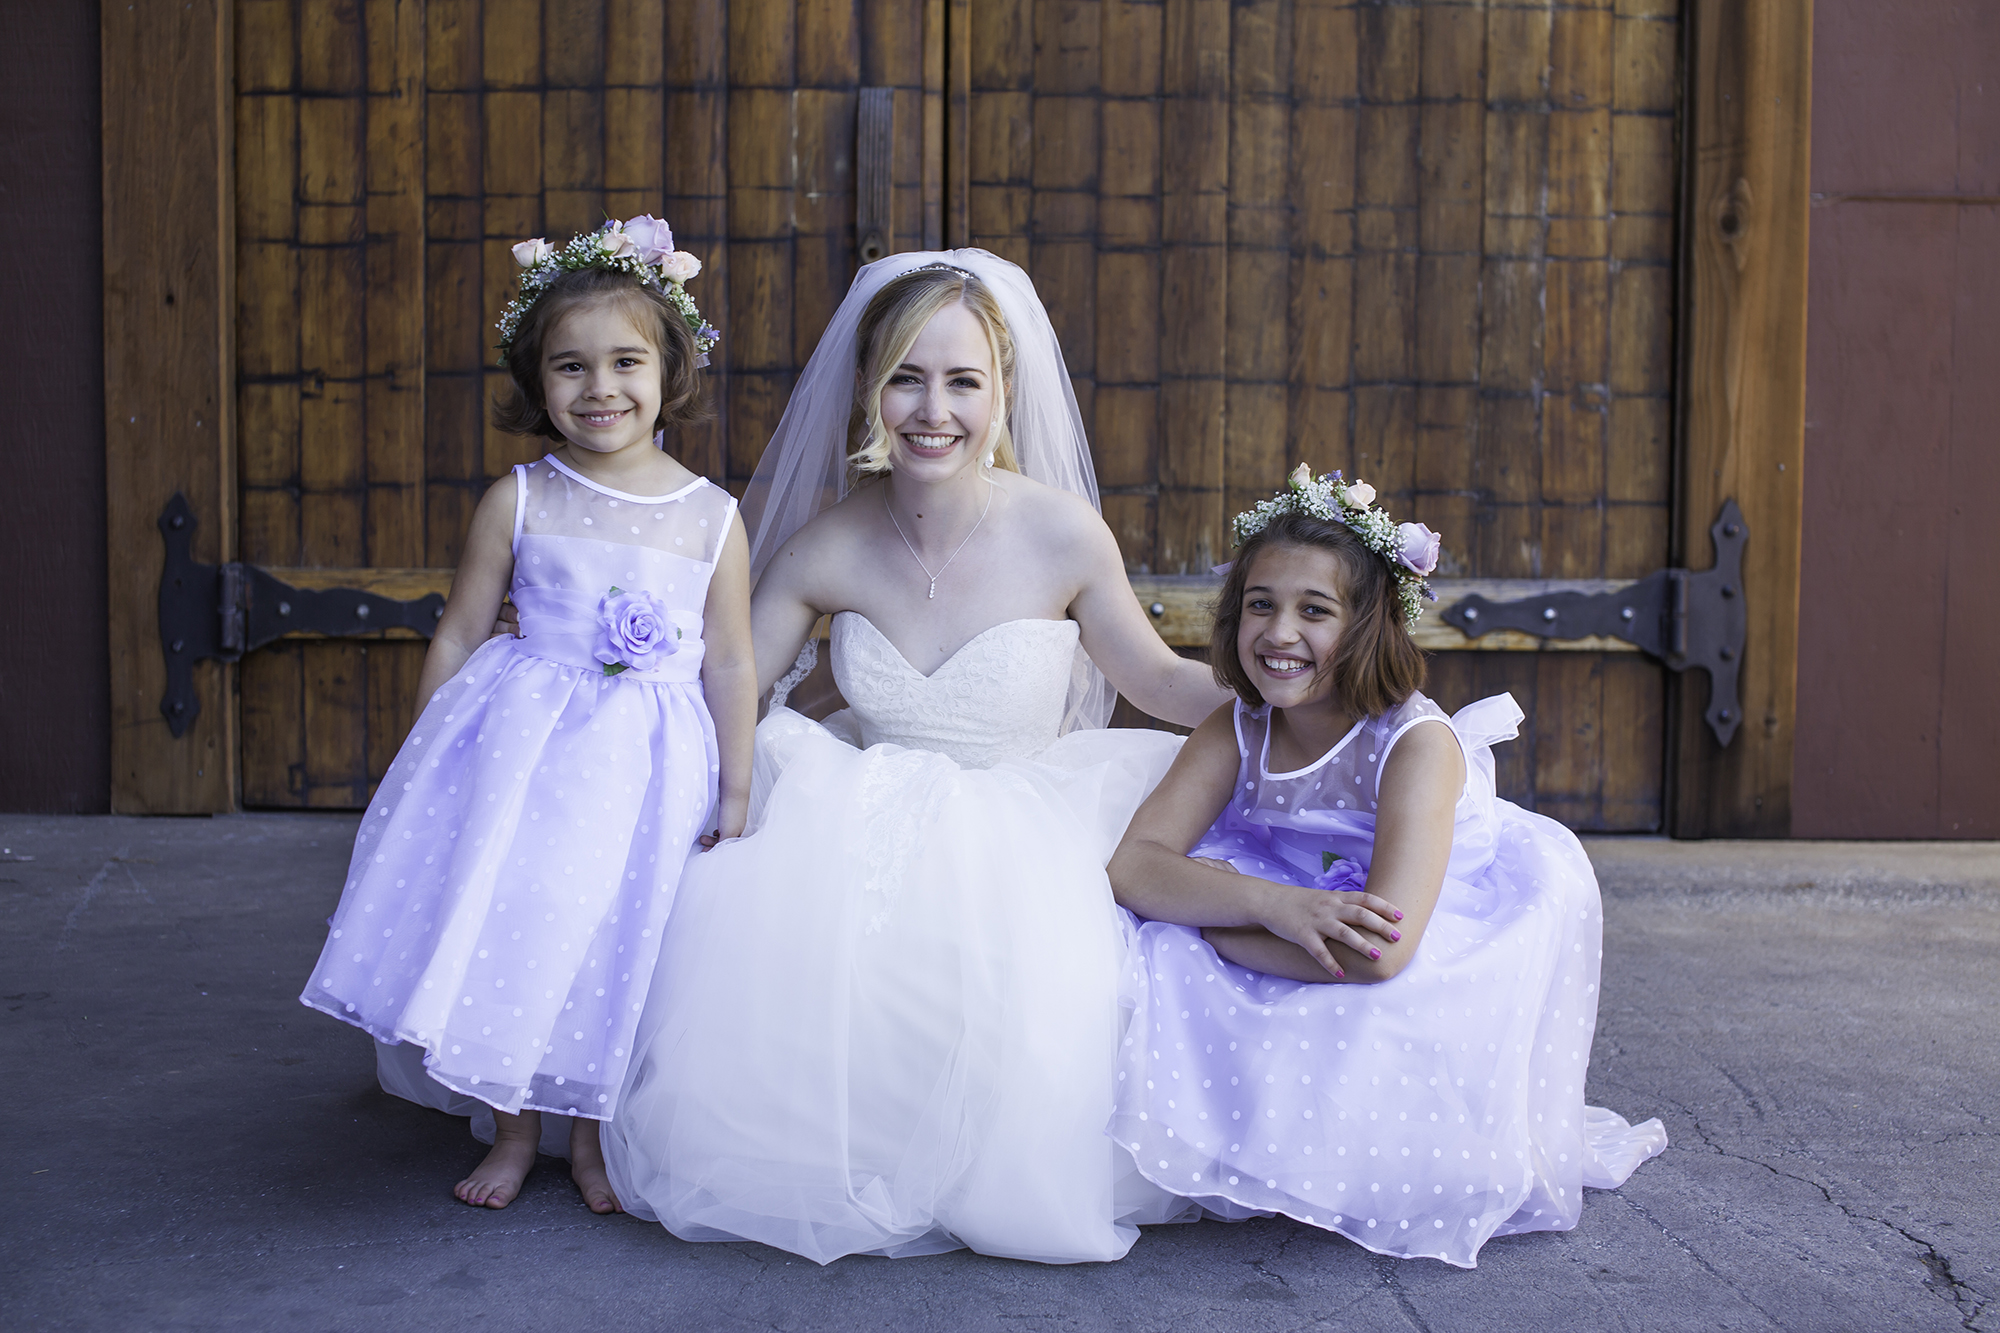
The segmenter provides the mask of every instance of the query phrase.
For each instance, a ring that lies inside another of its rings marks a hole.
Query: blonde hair
[[[858,384],[850,437],[859,441],[849,452],[849,467],[863,477],[889,472],[891,436],[881,420],[881,396],[892,373],[900,366],[930,320],[954,302],[965,307],[979,322],[986,335],[1000,382],[991,427],[982,448],[991,448],[994,466],[1019,473],[1007,420],[1015,360],[1014,341],[996,297],[975,275],[955,268],[939,266],[915,270],[891,280],[869,301],[858,326]]]

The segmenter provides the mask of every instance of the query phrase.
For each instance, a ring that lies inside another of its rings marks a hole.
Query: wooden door
[[[1393,509],[1443,533],[1446,580],[1618,581],[1708,557],[1702,537],[1721,499],[1739,499],[1751,526],[1743,731],[1728,752],[1705,737],[1702,690],[1636,653],[1489,636],[1474,646],[1432,620],[1433,692],[1449,706],[1507,688],[1529,713],[1527,734],[1499,751],[1504,791],[1579,828],[1781,834],[1787,820],[1802,411],[1803,137],[1810,0],[1601,0],[1584,4],[1248,0],[198,0],[177,10],[105,9],[106,301],[116,808],[128,811],[360,804],[407,726],[421,643],[299,639],[195,672],[201,720],[185,740],[160,718],[157,514],[176,489],[195,505],[199,559],[244,559],[306,586],[360,585],[403,596],[444,585],[482,488],[537,448],[483,425],[496,380],[489,322],[515,280],[510,244],[653,211],[705,262],[697,299],[726,335],[710,379],[718,417],[674,444],[697,470],[740,487],[856,265],[858,108],[894,108],[885,173],[896,247],[979,244],[1025,265],[1048,301],[1095,444],[1106,510],[1140,592],[1223,559],[1225,523],[1302,460],[1370,479]]]
[[[1107,513],[1134,573],[1194,574],[1225,558],[1227,517],[1274,490],[1299,460],[1372,481],[1392,511],[1442,532],[1449,579],[1634,579],[1667,564],[1672,483],[1678,5],[1668,0],[1588,7],[1338,3],[1331,0],[979,0],[971,6],[969,240],[1028,266],[1049,304],[1091,426]],[[1531,719],[1521,740],[1497,750],[1506,793],[1577,828],[1651,830],[1662,825],[1666,688],[1664,668],[1634,652],[1435,652],[1431,690],[1448,707],[1510,689]],[[1446,629],[1431,644],[1466,646]]]
[[[357,4],[236,0],[236,239],[240,558],[301,584],[415,591],[445,586],[473,508],[487,484],[543,447],[487,427],[484,408],[499,388],[491,323],[517,277],[509,247],[529,235],[561,239],[613,216],[662,215],[706,266],[692,290],[724,337],[710,384],[718,416],[673,445],[688,466],[740,488],[855,268],[854,139],[859,89],[893,88],[895,229],[905,249],[940,242],[941,8],[916,0],[538,3],[534,0],[374,0]],[[424,645],[413,639],[286,640],[247,656],[240,667],[242,803],[254,807],[362,805],[408,728]]]

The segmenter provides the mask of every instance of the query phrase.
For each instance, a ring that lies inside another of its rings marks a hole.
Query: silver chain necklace
[[[885,510],[906,546],[929,580],[927,599],[935,599],[937,579],[942,576],[976,533],[990,508],[994,487],[989,478],[987,482],[989,489],[985,506],[966,537],[935,574],[930,571],[898,522],[888,499],[888,487],[883,489]]]

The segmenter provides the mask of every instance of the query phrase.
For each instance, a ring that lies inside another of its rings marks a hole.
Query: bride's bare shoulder
[[[873,485],[863,484],[836,503],[822,510],[788,538],[774,560],[810,567],[837,556],[865,538],[866,517],[881,505]]]
[[[1071,492],[1036,481],[1020,474],[996,470],[992,475],[1015,507],[1022,522],[1033,530],[1038,540],[1054,546],[1093,545],[1110,534],[1097,510],[1085,499]]]

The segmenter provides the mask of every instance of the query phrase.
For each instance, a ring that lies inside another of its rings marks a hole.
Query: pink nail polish
[[[1374,960],[1379,960],[1381,953],[1379,949],[1370,949],[1370,958]]]
[[[1399,909],[1394,913],[1395,919],[1399,920],[1403,919],[1404,915]]]
[[[1401,937],[1399,932],[1392,931],[1390,936],[1393,941],[1399,942]]]

